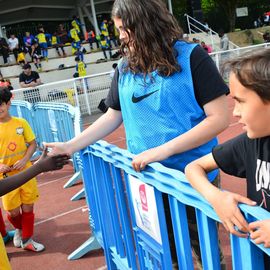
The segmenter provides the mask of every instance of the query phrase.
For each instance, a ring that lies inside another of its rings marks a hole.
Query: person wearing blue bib
[[[115,25],[119,32],[123,57],[120,61],[114,75],[109,93],[106,100],[106,105],[110,108],[97,121],[72,140],[64,143],[46,143],[45,145],[52,148],[52,153],[72,153],[108,135],[123,123],[125,127],[127,147],[130,152],[136,155],[133,161],[133,166],[136,171],[142,170],[147,164],[157,161],[170,168],[178,169],[183,172],[188,163],[210,152],[217,143],[216,136],[228,126],[229,121],[226,97],[229,91],[214,63],[208,55],[200,46],[186,42],[183,38],[183,33],[176,20],[169,12],[162,0],[115,0],[112,11],[112,16]],[[195,252],[200,263],[200,255],[194,208],[190,208],[187,212],[192,216],[191,227],[196,227],[194,232],[190,232],[192,241],[196,243]],[[172,232],[169,215],[169,207],[165,197],[166,218],[169,232]],[[209,181],[218,184],[218,170],[209,174]],[[173,237],[170,242],[174,262],[176,257]]]

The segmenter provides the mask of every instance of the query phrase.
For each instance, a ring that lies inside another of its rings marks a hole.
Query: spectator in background
[[[0,37],[0,53],[2,54],[3,58],[4,64],[8,64],[9,54],[9,46],[5,38],[4,37]]]
[[[101,31],[101,35],[104,35],[105,37],[109,37],[108,26],[108,24],[107,19],[104,19],[101,24],[100,27]]]
[[[99,43],[96,38],[95,32],[92,30],[91,29],[88,33],[88,39],[90,47],[90,50],[93,50],[93,43],[95,42],[98,49],[99,47]]]
[[[86,67],[87,67],[85,63],[81,60],[79,56],[76,56],[75,59],[76,64],[75,68],[76,66],[76,71],[73,76],[74,78],[79,77],[85,77],[87,74]],[[89,88],[87,78],[83,78],[82,80],[79,80],[84,83],[87,90],[89,90]]]
[[[16,61],[17,59],[19,46],[19,42],[17,38],[16,38],[14,34],[11,34],[9,39],[8,40],[9,50],[14,54],[15,60]]]
[[[69,36],[74,43],[76,43],[75,47],[77,47],[78,49],[80,42],[81,44],[81,40],[79,36],[79,33],[77,29],[73,24],[72,27],[69,32]]]
[[[45,32],[43,27],[41,25],[38,30],[39,33],[36,36],[38,43],[41,49],[42,55],[45,60],[48,61],[48,46]]]
[[[204,31],[208,34],[210,30],[209,27],[207,20],[204,20]]]
[[[80,22],[79,18],[75,15],[71,18],[74,20],[71,21],[71,25],[73,29],[74,27],[77,31],[79,36],[81,35],[81,30],[80,28],[82,25]]]
[[[25,32],[25,36],[23,37],[24,47],[25,49],[29,54],[31,57],[31,47],[34,42],[35,42],[35,38],[34,36],[29,33],[31,32]]]
[[[220,38],[220,49],[223,51],[225,51],[229,49],[229,40],[227,34],[225,34],[223,29],[220,29],[218,34]]]
[[[75,59],[76,64],[75,68],[76,66],[76,71],[74,75],[74,77],[83,77],[87,75],[86,68],[86,64],[78,57],[80,56],[76,56]]]
[[[21,65],[23,68],[23,65],[27,64],[27,62],[25,58],[25,54],[24,47],[20,47],[18,50],[18,56],[16,60],[17,64]]]
[[[41,51],[39,45],[37,41],[34,41],[31,47],[31,51],[30,55],[36,67],[39,72],[42,71],[41,60],[40,62],[41,56]]]
[[[198,43],[199,45],[200,41],[200,40],[194,37],[193,40],[192,38],[193,43]]]
[[[106,51],[109,51],[109,55],[111,59],[112,55],[111,48],[108,37],[105,37],[102,33],[100,36],[100,42],[101,48],[103,52],[105,59],[108,59]]]
[[[29,63],[23,66],[23,71],[19,76],[19,83],[22,88],[35,87],[42,84],[40,77],[38,73],[39,72],[33,71],[31,70],[31,66]],[[42,100],[41,99],[38,87],[33,89],[25,90],[23,91],[24,99],[25,100],[31,103],[39,102]]]
[[[60,48],[62,52],[62,56],[65,57],[66,57],[66,53],[65,52],[64,47],[59,45],[59,40],[57,36],[57,34],[58,33],[54,32],[51,38],[51,44],[53,48],[55,48],[58,55],[59,56],[61,57],[61,54],[59,48]]]
[[[69,43],[69,39],[68,34],[63,24],[59,24],[58,28],[56,33],[58,38],[59,45],[60,49],[61,47],[64,48],[65,44]]]
[[[208,53],[211,53],[212,51],[212,49],[210,45],[206,45],[204,41],[202,41],[201,44],[202,48]]]
[[[115,35],[115,26],[113,20],[109,20],[108,25],[108,30],[110,42],[110,44],[111,46],[113,41],[114,46],[117,47],[118,45],[117,39]]]
[[[188,34],[184,33],[183,35],[183,39],[188,42],[189,42],[189,38]]]
[[[42,84],[41,81],[40,77],[37,71],[32,71],[31,66],[30,64],[25,64],[23,67],[23,71],[19,76],[19,82],[21,87],[23,88],[34,87],[39,85]]]
[[[13,90],[13,88],[10,81],[11,80],[5,79],[4,78],[1,72],[0,73],[0,89],[2,89],[6,88],[10,90]]]

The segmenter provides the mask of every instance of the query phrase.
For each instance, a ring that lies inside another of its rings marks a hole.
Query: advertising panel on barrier
[[[148,185],[141,181],[137,178],[129,174],[129,182],[130,190],[132,197],[132,202],[136,220],[136,223],[138,227],[153,238],[160,244],[162,245],[158,215],[157,209],[154,189],[152,186]]]

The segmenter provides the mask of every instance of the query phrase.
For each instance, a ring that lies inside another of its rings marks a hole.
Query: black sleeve
[[[213,148],[212,153],[215,160],[219,168],[226,173],[237,177],[246,178],[246,166],[247,166],[245,161],[248,154],[248,149],[250,148],[249,143],[250,145],[250,140],[245,133],[244,133],[224,143]]]
[[[191,63],[191,69],[196,100],[197,100],[198,104],[202,107],[209,102],[225,94],[226,96],[229,92],[229,89],[222,78],[214,62],[205,50],[200,46],[196,46],[192,52],[190,61]]]
[[[24,78],[24,74],[22,72],[19,76],[19,82],[24,82],[25,81]]]
[[[36,80],[40,78],[39,74],[37,72],[33,71],[34,75],[34,79]]]
[[[119,97],[118,87],[119,71],[116,67],[114,75],[109,92],[105,101],[105,104],[109,107],[113,109],[118,110],[120,111],[121,109]]]

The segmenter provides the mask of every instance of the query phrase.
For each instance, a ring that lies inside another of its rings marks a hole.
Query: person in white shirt
[[[17,38],[16,38],[14,34],[11,34],[9,39],[8,40],[9,49],[12,53],[13,52],[15,59],[16,62],[18,54],[19,42]]]
[[[223,30],[220,30],[218,36],[219,34],[220,40],[220,49],[223,51],[225,51],[229,49],[229,41],[228,37],[224,32]]]

